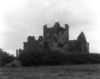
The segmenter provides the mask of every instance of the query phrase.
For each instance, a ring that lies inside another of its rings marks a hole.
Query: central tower
[[[59,22],[56,22],[53,27],[48,28],[46,24],[43,28],[43,33],[44,41],[52,42],[63,43],[70,41],[69,40],[69,25],[67,24],[65,24],[65,28],[61,27],[60,26]]]

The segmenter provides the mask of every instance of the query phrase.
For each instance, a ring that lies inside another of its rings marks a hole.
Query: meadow
[[[100,79],[100,64],[89,64],[85,65],[72,65],[56,66],[45,66],[29,67],[23,67],[17,68],[19,67],[15,67],[3,68],[5,67],[1,68],[0,69],[0,79]]]

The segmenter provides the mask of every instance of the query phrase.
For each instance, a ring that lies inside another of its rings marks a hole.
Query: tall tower
[[[46,42],[46,35],[47,25],[44,25],[43,28],[43,37]]]
[[[64,34],[66,38],[67,41],[69,41],[69,25],[67,24],[65,24],[65,34]]]
[[[20,56],[19,55],[19,51],[17,49],[16,51],[16,57]]]

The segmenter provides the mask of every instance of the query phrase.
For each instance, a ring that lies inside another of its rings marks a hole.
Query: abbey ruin
[[[23,50],[20,50],[22,49],[16,51],[17,55],[22,51],[24,51],[31,52],[35,50],[44,51],[50,50],[51,51],[59,51],[63,53],[67,53],[75,51],[78,51],[84,53],[84,52],[89,53],[89,43],[88,43],[84,34],[84,32],[81,32],[77,38],[76,40],[69,40],[69,25],[67,24],[65,24],[65,28],[61,27],[59,23],[60,22],[56,22],[53,27],[48,28],[47,25],[44,25],[43,28],[43,36],[39,36],[38,40],[36,40],[34,36],[30,36],[27,38],[27,42],[24,42]]]

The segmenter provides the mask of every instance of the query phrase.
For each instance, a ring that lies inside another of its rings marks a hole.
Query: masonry
[[[36,40],[34,36],[30,36],[27,38],[27,42],[24,42],[23,50],[20,49],[19,53],[17,49],[17,55],[23,51],[32,52],[35,50],[44,51],[50,50],[51,51],[59,51],[63,53],[67,53],[77,51],[83,53],[89,53],[89,44],[86,39],[84,32],[81,32],[77,38],[76,40],[69,40],[69,25],[67,24],[65,24],[65,28],[61,27],[59,23],[60,22],[56,22],[53,27],[48,28],[47,25],[44,25],[43,28],[43,36],[39,36],[38,40]]]

